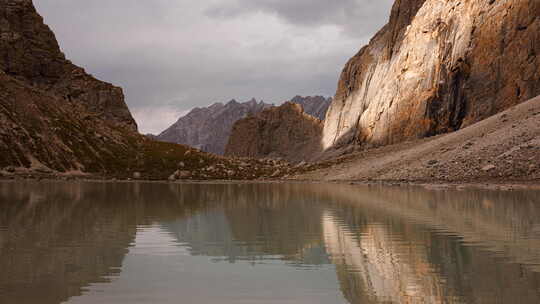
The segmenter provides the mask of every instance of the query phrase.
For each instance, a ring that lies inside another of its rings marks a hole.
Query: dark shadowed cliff
[[[124,101],[122,89],[96,79],[68,61],[60,50],[54,35],[37,12],[30,0],[1,0],[0,5],[0,153],[0,167],[12,166],[39,169],[46,171],[52,170],[67,171],[102,171],[115,170],[126,165],[127,157],[135,154],[138,137],[136,125]]]
[[[101,118],[132,130],[136,130],[137,126],[125,103],[122,89],[96,79],[85,72],[83,68],[76,66],[66,59],[60,48],[53,32],[43,23],[43,19],[36,11],[31,0],[0,0],[0,69],[8,76],[20,81],[24,85],[40,90],[44,93],[64,99],[68,102],[81,105]]]
[[[307,160],[306,157],[312,155],[319,150],[320,136],[323,124],[320,120],[308,114],[304,113],[302,106],[291,102],[287,102],[281,106],[268,109],[254,116],[248,117],[235,123],[226,150],[225,155],[230,156],[236,156],[260,158],[282,158],[291,161],[300,161]]]
[[[0,0],[0,176],[16,174],[31,176],[39,176],[64,173],[77,174],[89,173],[112,177],[125,177],[156,179],[246,179],[273,175],[277,164],[251,161],[228,160],[181,145],[159,142],[138,133],[136,125],[124,101],[124,97],[121,89],[92,77],[66,59],[60,49],[53,33],[36,11],[31,0]]]

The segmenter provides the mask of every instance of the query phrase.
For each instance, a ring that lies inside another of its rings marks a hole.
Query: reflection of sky
[[[81,187],[56,188],[46,183],[38,183],[29,193],[26,184],[10,184],[9,188],[0,184],[0,233],[5,239],[0,251],[0,303],[58,303],[83,291],[83,295],[70,299],[67,303],[166,303],[170,302],[195,303],[248,303],[343,303],[344,299],[355,304],[390,302],[417,303],[422,296],[425,303],[539,303],[538,232],[540,210],[536,193],[497,192],[491,193],[463,191],[437,192],[399,188],[363,188],[334,185],[299,185],[292,188],[282,185],[205,186],[187,185],[181,187],[157,184],[142,185],[124,184],[111,186],[108,191],[89,183]],[[319,190],[330,194],[315,196]],[[125,196],[136,192],[136,199]]]
[[[139,229],[135,243],[124,261],[122,273],[107,284],[92,284],[83,296],[71,298],[67,303],[88,304],[101,303],[180,303],[184,304],[219,303],[337,303],[346,303],[342,296],[335,278],[335,269],[330,266],[319,268],[315,271],[303,270],[288,266],[285,262],[276,260],[261,264],[253,264],[246,261],[239,261],[235,263],[217,263],[207,256],[192,256],[187,249],[179,244],[177,239],[168,232],[157,226],[152,226]]]

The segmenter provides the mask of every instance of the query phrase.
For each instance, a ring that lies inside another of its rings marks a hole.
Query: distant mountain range
[[[332,98],[328,98],[321,96],[310,96],[304,97],[300,96],[296,96],[290,100],[293,103],[299,104],[303,107],[304,113],[308,114],[322,121],[324,120],[327,112],[332,102]]]
[[[156,137],[162,141],[188,145],[205,151],[217,154],[224,154],[225,150],[233,125],[239,120],[251,115],[255,115],[268,108],[274,107],[274,105],[253,99],[246,102],[240,103],[233,99],[227,103],[215,103],[209,107],[195,108],[186,115],[182,117],[170,127]],[[306,97],[296,96],[290,101],[301,105],[306,113],[323,121],[332,99],[319,96],[313,96]]]

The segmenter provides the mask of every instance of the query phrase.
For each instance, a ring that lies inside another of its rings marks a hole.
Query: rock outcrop
[[[182,117],[174,124],[166,130],[157,136],[157,139],[168,142],[188,145],[210,153],[223,154],[225,150],[225,147],[234,123],[250,114],[256,114],[273,105],[253,100],[243,103],[232,100],[226,104],[220,103],[216,103],[208,107],[200,108],[195,108],[186,115]]]
[[[500,113],[454,132],[372,149],[361,149],[340,157],[310,165],[307,169],[313,171],[297,178],[311,180],[352,180],[368,182],[384,181],[388,182],[453,183],[485,183],[489,185],[540,181],[540,96],[523,102]]]
[[[89,172],[112,171],[128,167],[127,162],[134,161],[139,141],[136,125],[124,101],[122,89],[100,81],[85,73],[83,69],[74,65],[68,61],[60,50],[54,34],[43,22],[42,18],[36,11],[31,0],[0,0],[0,169],[8,166],[34,169],[46,172],[53,171],[85,171]]]
[[[108,122],[82,104],[70,102],[63,98],[48,93],[10,76],[0,70],[0,168],[9,166],[39,169],[47,171],[79,171],[96,172],[109,169],[113,169],[116,165],[122,167],[122,161],[115,161],[134,157],[136,148],[129,142],[137,137],[137,133],[133,130],[116,127],[115,123]]]
[[[288,102],[278,107],[273,107],[262,112],[257,115],[248,117],[238,121],[234,125],[227,145],[225,155],[228,156],[235,156],[259,158],[280,158],[295,162],[303,161],[310,157],[320,150],[320,138],[323,125],[320,120],[304,112],[302,106],[291,102]]]
[[[264,110],[274,106],[273,104],[269,104],[253,99],[247,102],[238,103],[235,99],[225,104],[221,103],[216,103],[208,107],[196,108],[191,111],[186,115],[182,117],[174,124],[155,138],[162,141],[187,145],[200,149],[204,151],[221,155],[224,154],[226,146],[234,124],[238,121],[250,115],[256,115]],[[323,120],[330,105],[332,99],[319,96],[307,97],[297,96],[290,101],[299,104],[304,108],[304,112],[317,118]]]
[[[505,1],[481,0],[457,1],[422,0],[395,0],[389,23],[363,48],[347,64],[341,75],[336,95],[326,117],[322,140],[324,148],[355,144],[382,145],[454,131],[484,119],[521,102],[540,94],[540,0],[509,0]]]
[[[230,160],[181,145],[156,141],[137,132],[135,123],[124,101],[121,89],[100,81],[85,73],[83,69],[71,64],[60,51],[55,36],[43,22],[30,0],[0,0],[0,178],[33,177],[56,177],[68,178],[74,175],[90,174],[111,178],[157,179],[254,179],[263,177],[274,178],[289,174],[293,168],[284,162],[279,163],[256,160]]]
[[[138,130],[136,124],[124,101],[122,89],[96,79],[87,73],[81,68],[72,64],[61,51],[55,36],[48,26],[44,24],[43,19],[36,11],[31,0],[0,0],[0,69],[8,76],[20,81],[26,85],[40,90],[49,95],[65,99],[67,102],[80,104],[103,119],[134,131]]]

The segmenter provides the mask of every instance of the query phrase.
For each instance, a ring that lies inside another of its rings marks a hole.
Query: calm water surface
[[[433,191],[417,188],[366,186],[285,184],[195,185],[138,183],[41,182],[0,182],[0,303],[181,303],[185,304],[230,303],[493,303],[540,303],[540,191],[501,192],[481,190],[458,191],[454,190]]]

